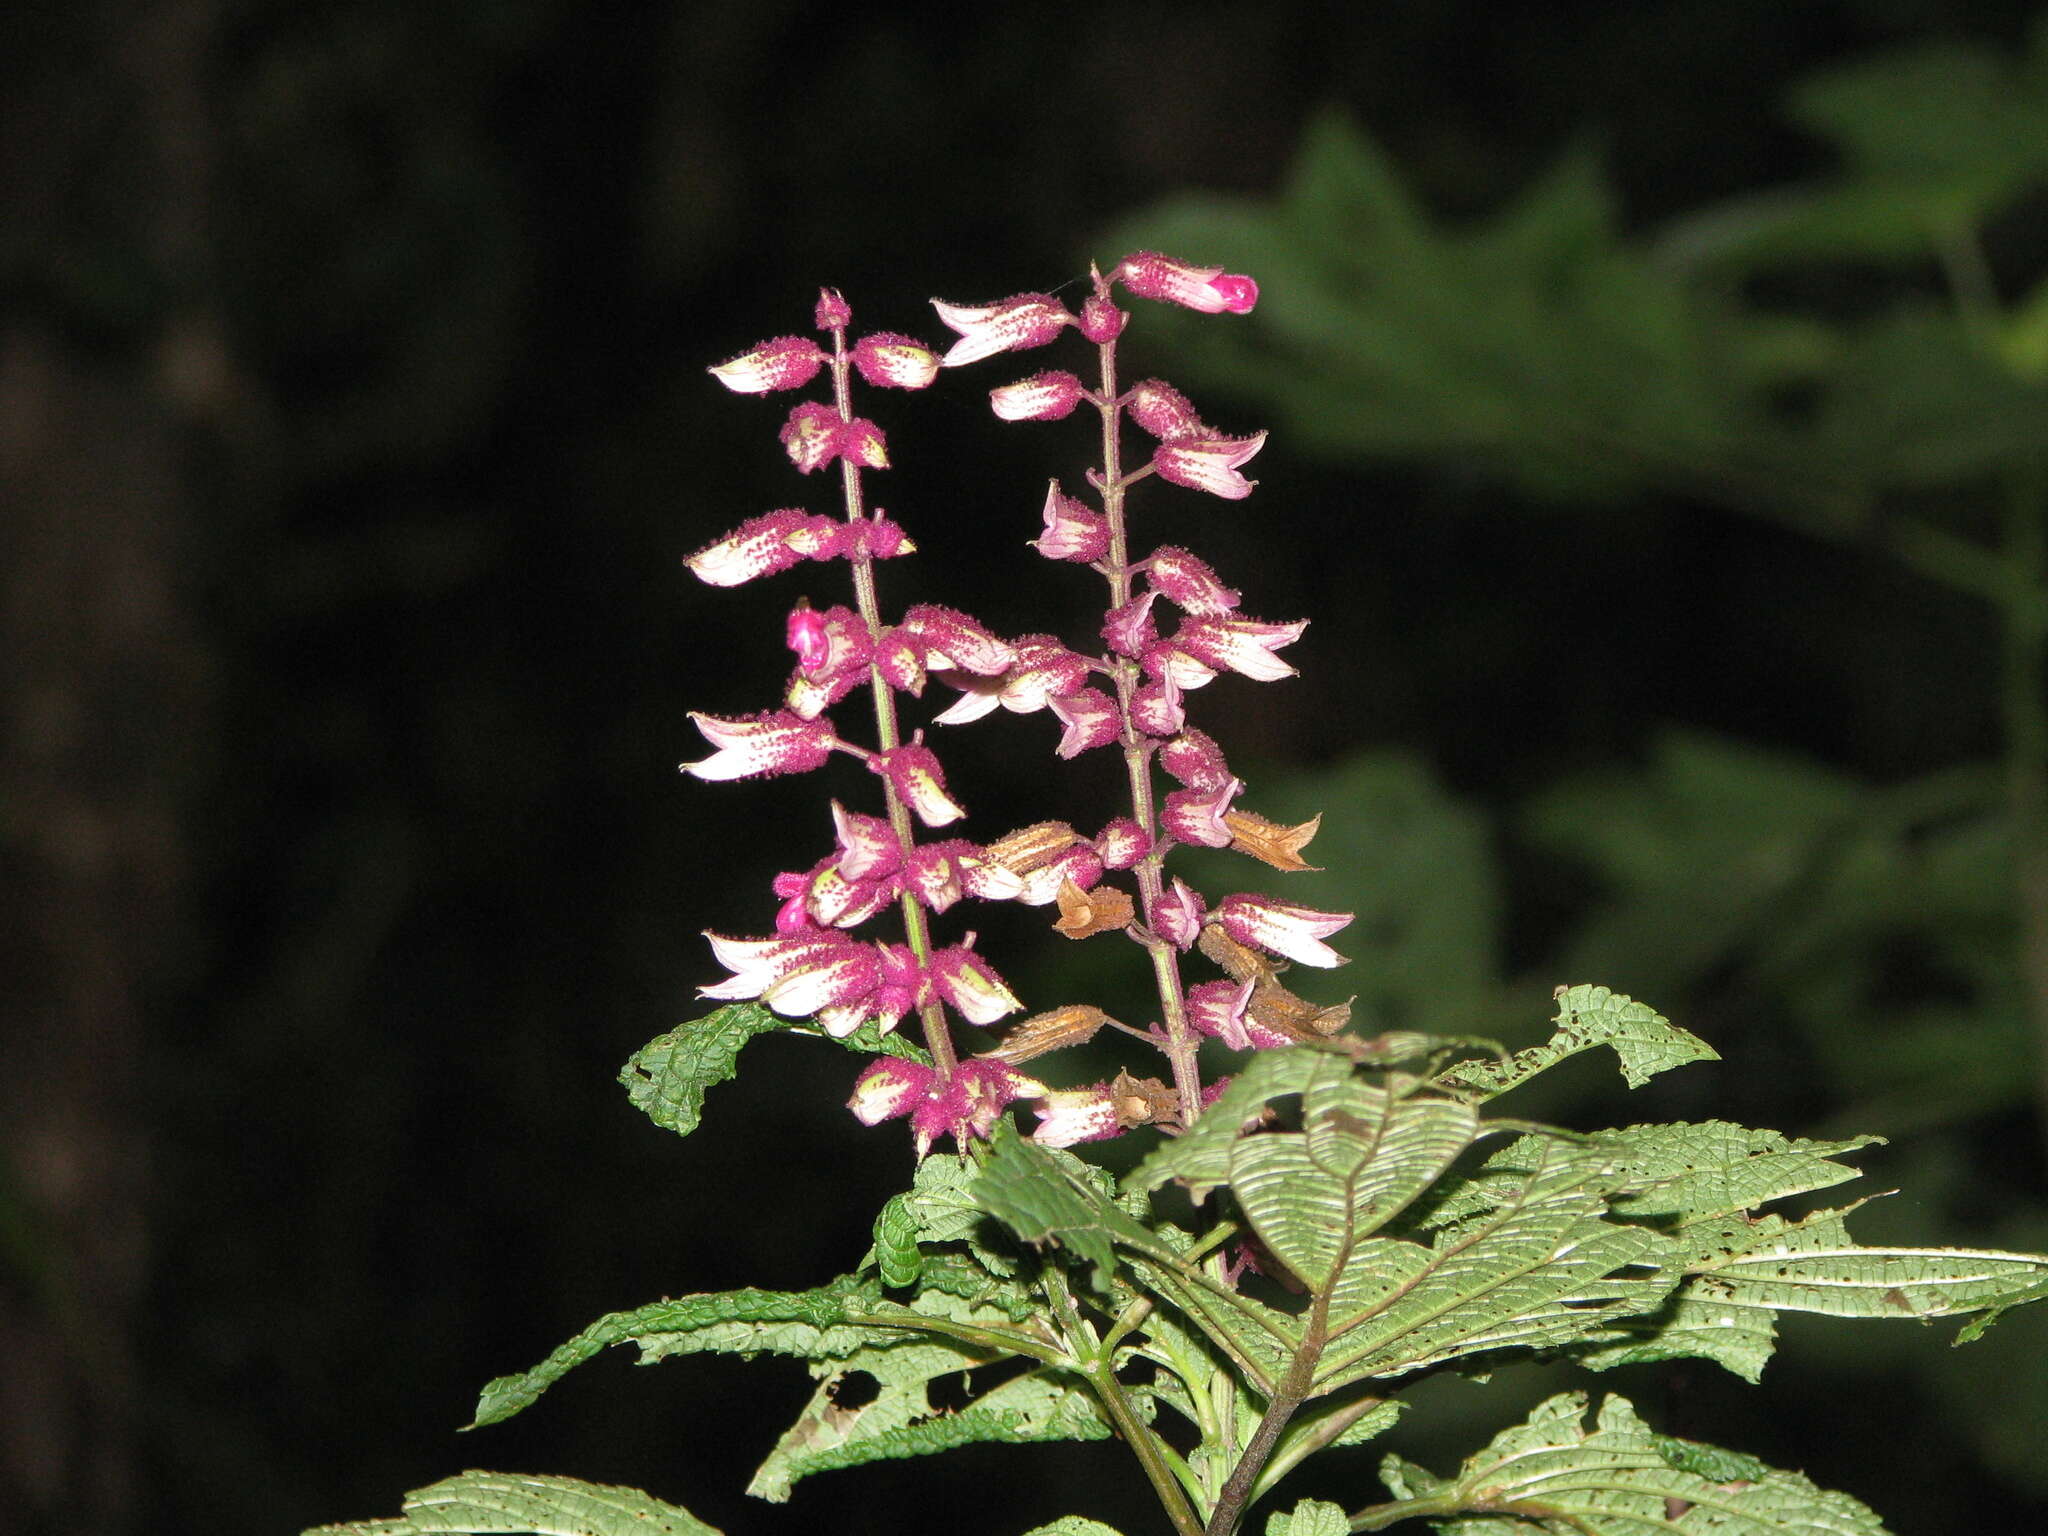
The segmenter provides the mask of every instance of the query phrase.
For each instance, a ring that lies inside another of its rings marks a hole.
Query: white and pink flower
[[[816,343],[806,338],[788,336],[770,340],[725,363],[711,367],[708,371],[730,390],[739,393],[763,393],[800,387],[816,376],[827,360],[827,355]]]
[[[784,710],[730,720],[695,712],[690,717],[715,750],[709,758],[681,765],[683,771],[708,782],[811,771],[825,763],[837,740],[832,724],[826,718],[806,719]]]
[[[1112,276],[1137,296],[1178,304],[1205,313],[1248,313],[1255,307],[1259,291],[1256,282],[1248,276],[1226,273],[1222,267],[1202,267],[1153,252],[1136,252],[1119,263]]]
[[[1055,340],[1062,329],[1075,319],[1054,297],[1040,293],[1026,293],[988,305],[976,306],[957,305],[934,299],[932,303],[943,323],[961,336],[941,361],[944,367],[958,367],[1006,351],[1034,348]]]
[[[1237,471],[1262,449],[1267,435],[1263,430],[1251,437],[1239,439],[1218,436],[1184,437],[1162,442],[1153,455],[1150,467],[1167,482],[1233,500],[1248,497],[1256,484]]]
[[[1225,933],[1239,943],[1315,967],[1328,968],[1346,963],[1346,959],[1321,941],[1353,922],[1354,914],[1324,911],[1262,895],[1236,894],[1224,897],[1214,915]]]

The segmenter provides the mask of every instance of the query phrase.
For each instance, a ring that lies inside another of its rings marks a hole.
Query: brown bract
[[[1071,879],[1063,883],[1057,895],[1060,917],[1053,925],[1056,931],[1071,939],[1082,939],[1101,932],[1126,928],[1135,916],[1134,904],[1129,894],[1106,884],[1084,891]]]
[[[1248,811],[1232,810],[1224,812],[1223,820],[1233,837],[1230,847],[1282,871],[1305,872],[1319,870],[1300,858],[1300,851],[1315,837],[1321,818],[1320,814],[1306,822],[1292,826],[1280,825]]]

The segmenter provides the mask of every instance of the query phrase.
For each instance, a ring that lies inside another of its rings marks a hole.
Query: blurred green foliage
[[[1758,517],[1834,546],[1841,562],[1891,566],[1964,597],[1985,631],[1982,708],[1998,757],[1931,747],[1932,768],[1886,779],[1874,766],[1813,761],[1805,744],[1739,741],[1676,722],[1638,742],[1636,763],[1584,766],[1508,803],[1461,798],[1410,755],[1375,750],[1308,777],[1254,783],[1249,803],[1276,817],[1331,812],[1313,901],[1362,914],[1348,936],[1363,1026],[1498,1032],[1536,988],[1598,976],[1657,1005],[1750,1067],[1750,1082],[1719,1086],[1807,1134],[1886,1133],[1892,1172],[1917,1198],[1872,1213],[1924,1241],[2038,1242],[2048,1223],[2042,1172],[2043,1042],[2048,1039],[2048,700],[2042,683],[2048,495],[2048,17],[2019,56],[1949,41],[1839,64],[1793,89],[1787,114],[1831,151],[1829,172],[1632,229],[1592,147],[1579,143],[1505,207],[1463,222],[1438,215],[1409,190],[1392,155],[1339,110],[1313,120],[1282,189],[1270,199],[1179,196],[1137,217],[1109,242],[1191,252],[1261,276],[1265,296],[1251,326],[1183,326],[1174,341],[1192,383],[1245,400],[1294,447],[1351,467],[1409,463],[1452,485],[1482,484],[1505,515]],[[1886,1370],[1914,1379],[1924,1412],[1971,1442],[1977,1463],[2036,1493],[2048,1490],[2037,1427],[2048,1420],[2048,1328],[2007,1333],[1996,1372],[1909,1338],[1813,1354],[1825,1401]],[[1559,594],[1559,625],[1585,603],[1657,613],[1683,593],[1650,585]],[[1462,1017],[1410,1018],[1423,978],[1464,977]],[[1874,646],[1888,625],[1881,594],[1862,618]],[[1502,930],[1534,935],[1505,956]]]

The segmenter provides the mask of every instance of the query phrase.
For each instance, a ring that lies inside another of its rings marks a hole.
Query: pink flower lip
[[[1263,430],[1249,438],[1235,439],[1223,437],[1181,438],[1164,441],[1153,455],[1152,469],[1168,482],[1234,500],[1249,496],[1256,483],[1237,472],[1249,460],[1263,447],[1267,435]]]

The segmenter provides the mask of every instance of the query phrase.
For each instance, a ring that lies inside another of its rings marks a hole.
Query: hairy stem
[[[1265,1411],[1221,1491],[1203,1536],[1233,1536],[1263,1471],[1288,1423],[1306,1400],[1314,1383],[1315,1371],[1328,1340],[1328,1291],[1317,1291],[1307,1317],[1307,1327],[1284,1376],[1276,1385]]]
[[[941,1078],[951,1078],[957,1061],[943,1009],[935,1000],[920,1005],[919,1013],[926,1045]],[[852,562],[857,607],[872,643],[878,645],[883,631],[872,559],[864,553]],[[902,744],[893,690],[872,666],[869,679],[879,748],[889,752]],[[907,944],[921,966],[929,960],[932,947],[923,909],[907,888],[898,898]],[[834,352],[832,364],[835,404],[842,421],[851,420],[851,357],[847,349],[844,326],[833,329]],[[891,781],[883,775],[887,821],[905,855],[914,846],[915,830],[910,811]],[[840,460],[843,500],[848,523],[866,519],[861,468],[842,455]]]
[[[1142,673],[1135,660],[1120,655],[1113,660],[1112,673],[1122,728],[1121,745],[1134,817],[1152,847],[1135,868],[1145,929],[1143,942],[1151,960],[1167,1036],[1167,1048],[1183,1125],[1192,1125],[1200,1113],[1202,1100],[1195,1033],[1188,1022],[1177,950],[1157,933],[1156,915],[1164,899],[1163,860],[1151,768],[1151,745],[1133,720],[1133,701]],[[1112,611],[1125,607],[1132,595],[1120,434],[1123,407],[1118,390],[1115,340],[1098,344],[1100,369],[1097,405],[1102,420],[1102,477],[1100,488],[1111,541],[1106,563]],[[1109,287],[1097,275],[1098,293],[1106,299]]]

